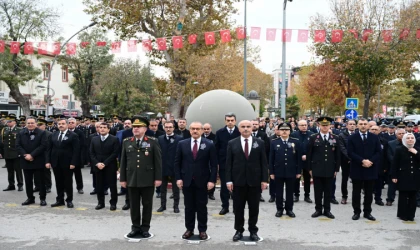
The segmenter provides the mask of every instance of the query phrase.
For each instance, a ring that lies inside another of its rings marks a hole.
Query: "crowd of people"
[[[187,119],[161,118],[149,119],[139,116],[123,119],[116,114],[107,119],[103,116],[70,118],[62,116],[15,117],[14,113],[0,119],[1,132],[0,155],[5,159],[9,185],[2,191],[26,190],[27,200],[23,202],[23,206],[35,203],[34,192],[39,192],[40,206],[47,206],[46,197],[52,187],[51,168],[54,174],[57,196],[51,207],[66,206],[73,209],[73,182],[79,194],[85,193],[81,168],[90,167],[93,185],[91,195],[97,195],[98,205],[94,208],[98,210],[105,208],[105,195],[110,194],[110,210],[117,210],[118,196],[125,196],[123,210],[130,210],[132,225],[127,237],[151,238],[149,232],[155,191],[161,202],[157,212],[165,212],[168,202],[168,184],[172,184],[173,213],[180,213],[179,205],[181,190],[184,198],[185,224],[186,230],[181,238],[188,239],[194,235],[196,220],[200,240],[207,240],[207,201],[216,199],[215,194],[216,185],[220,184],[221,215],[229,214],[231,198],[235,216],[233,241],[242,240],[244,231],[244,210],[247,204],[249,209],[248,228],[251,240],[256,241],[260,240],[257,226],[260,202],[265,202],[262,193],[269,186],[269,203],[275,203],[277,210],[274,216],[281,217],[285,214],[292,218],[296,217],[293,211],[294,204],[300,200],[300,186],[303,181],[304,202],[313,203],[310,193],[313,181],[315,208],[312,218],[323,216],[334,219],[330,203],[347,205],[349,195],[348,184],[351,178],[352,194],[353,220],[358,220],[363,212],[363,217],[369,220],[376,220],[372,213],[372,203],[381,206],[392,206],[398,190],[398,202],[397,217],[405,221],[414,221],[416,208],[420,206],[420,147],[418,125],[411,122],[401,122],[392,125],[385,121],[380,124],[361,118],[357,120],[334,120],[328,117],[292,119],[270,118],[237,121],[234,113],[224,115],[225,126],[213,133],[211,124],[193,120],[187,129]],[[341,168],[341,202],[336,199],[336,177]],[[386,184],[388,186],[385,203],[382,192]],[[362,192],[364,196],[363,209],[360,201]],[[121,188],[118,192],[118,178]]]

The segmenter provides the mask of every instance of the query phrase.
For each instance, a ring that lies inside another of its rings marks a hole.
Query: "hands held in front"
[[[229,192],[233,192],[233,184],[226,184],[227,186],[228,191],[229,189]]]
[[[393,184],[394,183],[397,183],[399,181],[396,179],[392,179]]]
[[[155,183],[155,187],[157,187],[161,186],[162,182],[161,180],[155,180],[154,185]]]
[[[414,154],[417,154],[417,150],[414,148],[410,148],[408,151]]]
[[[32,156],[30,154],[26,154],[25,156],[24,154],[24,159],[28,161],[33,161],[34,160]]]
[[[104,163],[99,163],[95,166],[99,167],[97,168],[101,170],[105,167]]]
[[[366,168],[368,168],[372,166],[374,164],[369,160],[363,160],[362,162],[362,166]]]
[[[126,188],[127,188],[127,182],[120,182],[121,187]]]
[[[50,163],[46,163],[46,165],[45,165],[47,169],[50,169],[51,168],[51,164]]]
[[[208,182],[207,187],[208,190],[210,190],[214,188],[215,184],[212,182]]]
[[[182,180],[178,180],[176,183],[179,189],[182,189],[183,185],[183,181]]]
[[[267,189],[268,183],[266,182],[261,182],[261,189],[263,190]]]

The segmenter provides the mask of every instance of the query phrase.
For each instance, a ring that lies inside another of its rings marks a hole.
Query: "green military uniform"
[[[9,186],[3,191],[11,190],[15,190],[15,172],[16,174],[17,185],[19,191],[22,191],[23,181],[23,175],[22,170],[19,163],[18,153],[16,149],[16,138],[17,134],[22,130],[15,125],[13,128],[8,127],[4,127],[1,131],[1,154],[3,158],[4,158],[6,162],[6,166],[8,174],[8,180]],[[15,119],[12,116],[9,120]]]
[[[155,181],[162,180],[161,150],[159,145],[155,138],[144,136],[139,140],[134,137],[126,138],[122,144],[122,148],[120,168],[120,182],[126,182],[129,194],[130,202],[132,226],[132,231],[139,233],[149,231],[152,213],[153,199]],[[133,127],[140,126],[146,127],[147,122],[137,118],[133,122]],[[143,213],[140,215],[140,201],[142,202],[143,208]]]

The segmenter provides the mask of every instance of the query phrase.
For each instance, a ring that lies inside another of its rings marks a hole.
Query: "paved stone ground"
[[[225,216],[218,216],[221,204],[218,190],[216,190],[216,201],[208,201],[209,214],[208,233],[212,239],[199,245],[188,244],[180,239],[185,230],[183,205],[180,206],[181,214],[174,214],[170,209],[161,214],[154,214],[152,220],[152,226],[150,231],[156,235],[152,240],[135,243],[129,242],[123,238],[123,234],[129,233],[131,224],[129,212],[120,210],[124,202],[121,196],[116,212],[111,212],[108,205],[104,210],[97,211],[93,208],[97,205],[96,197],[88,194],[92,190],[89,169],[84,168],[83,173],[85,188],[85,194],[74,194],[75,209],[69,209],[65,207],[51,209],[50,204],[55,201],[55,190],[47,196],[48,207],[40,207],[38,196],[36,199],[37,205],[22,208],[21,204],[26,198],[25,192],[19,192],[15,191],[5,192],[0,191],[0,249],[139,249],[230,249],[258,248],[263,249],[396,249],[420,249],[420,218],[413,223],[405,223],[396,218],[396,205],[389,207],[380,207],[373,204],[373,215],[377,218],[377,222],[370,222],[363,218],[358,221],[351,221],[352,211],[351,202],[347,205],[332,205],[332,212],[336,217],[335,221],[324,218],[312,219],[311,215],[314,211],[314,204],[309,204],[302,201],[295,203],[294,211],[298,217],[291,219],[286,216],[280,219],[274,216],[276,209],[274,204],[266,202],[261,204],[258,225],[260,229],[259,234],[265,240],[256,246],[245,246],[241,243],[232,243],[234,216],[231,212]],[[0,168],[0,189],[7,187],[7,174],[6,169]],[[154,212],[159,206],[160,200],[154,199]],[[268,191],[264,191],[263,195],[268,201]],[[341,196],[339,188],[336,193],[337,198]],[[167,207],[172,207],[172,200],[169,200]],[[0,166],[4,166],[4,160],[0,160]],[[341,182],[341,173],[336,181]]]

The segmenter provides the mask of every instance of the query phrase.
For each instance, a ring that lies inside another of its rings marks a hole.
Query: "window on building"
[[[44,63],[42,68],[43,70],[43,76],[44,80],[48,80],[50,72],[51,67],[50,63]]]
[[[69,99],[69,96],[68,95],[64,95],[63,94],[62,99],[67,100]]]
[[[63,67],[62,70],[62,82],[68,82],[68,67]]]

